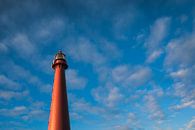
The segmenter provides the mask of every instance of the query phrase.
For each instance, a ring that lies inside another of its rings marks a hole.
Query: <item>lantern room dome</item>
[[[66,60],[64,52],[63,54],[62,51],[59,51],[54,57],[53,64],[52,62],[52,67],[54,70],[57,65],[63,66],[66,70],[68,67]]]
[[[65,54],[62,53],[62,51],[59,51],[55,56],[54,60],[59,60],[60,59],[65,60]]]

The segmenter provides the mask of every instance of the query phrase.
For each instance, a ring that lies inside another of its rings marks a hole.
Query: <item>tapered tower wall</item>
[[[53,88],[52,93],[52,98],[50,110],[50,115],[49,119],[48,130],[70,130],[70,125],[68,107],[68,102],[66,86],[65,70],[66,70],[68,66],[66,62],[65,56],[61,51],[56,54],[56,55],[53,62],[52,67],[55,71]]]

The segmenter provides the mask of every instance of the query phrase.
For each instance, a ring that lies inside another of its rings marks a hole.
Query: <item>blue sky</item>
[[[47,129],[54,72],[51,68],[51,64],[54,56],[59,49],[66,53],[69,68],[66,72],[68,92],[71,126],[72,130],[195,130],[195,30],[195,3],[191,0],[147,0],[87,0],[83,1],[79,0],[22,0],[18,1],[8,0],[0,0],[0,113],[0,130],[45,130]]]

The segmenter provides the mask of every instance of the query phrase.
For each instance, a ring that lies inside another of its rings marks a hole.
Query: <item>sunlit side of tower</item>
[[[70,130],[70,125],[68,107],[68,103],[66,86],[65,71],[68,67],[65,57],[65,56],[60,50],[55,56],[52,66],[52,67],[55,71],[53,88],[52,93],[52,98],[50,110],[50,115],[49,119],[48,130]]]

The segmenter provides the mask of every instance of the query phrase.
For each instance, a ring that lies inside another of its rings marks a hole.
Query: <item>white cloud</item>
[[[98,66],[100,67],[96,67],[96,71],[98,75],[99,84],[100,83],[110,80],[108,79],[110,79],[111,69],[110,67],[106,66]]]
[[[72,58],[77,61],[81,61],[88,64],[93,65],[93,66],[96,71],[97,66],[99,67],[106,66],[107,63],[112,60],[118,60],[122,55],[121,51],[120,50],[116,45],[116,44],[109,41],[105,39],[101,38],[99,40],[95,41],[93,41],[85,37],[80,37],[76,38],[71,38],[64,42],[68,43],[68,45],[66,45],[66,51],[70,56]]]
[[[132,127],[139,128],[140,126],[140,122],[139,122],[137,117],[135,113],[129,112],[127,118],[127,124]]]
[[[7,63],[9,63],[9,66],[5,65],[0,66],[0,67],[6,75],[8,75],[10,79],[15,79],[13,80],[21,81],[22,79],[22,83],[27,83],[36,87],[42,92],[51,92],[51,87],[48,86],[52,86],[50,84],[46,83],[43,82],[40,77],[39,77],[35,75],[33,75],[33,73],[26,69],[21,66],[20,66],[16,64],[12,61],[9,61],[8,59]],[[47,87],[45,88],[42,87]],[[10,69],[11,68],[13,69]]]
[[[195,104],[194,101],[194,94],[195,90],[194,86],[195,76],[195,62],[194,58],[192,58],[195,54],[195,43],[194,45],[195,37],[194,39],[195,34],[193,31],[191,34],[185,35],[180,36],[182,37],[176,38],[174,39],[169,42],[166,48],[166,54],[164,64],[166,70],[169,75],[170,75],[174,82],[173,85],[173,90],[172,95],[174,95],[180,98],[180,103],[170,107],[173,109],[178,110],[186,108],[194,108]]]
[[[150,63],[157,59],[163,52],[162,47],[163,41],[166,37],[167,35],[170,22],[171,19],[168,17],[162,17],[158,19],[154,22],[154,23],[150,28],[150,32],[149,36],[146,41],[145,44],[145,45],[147,49],[147,53],[148,57],[146,61],[146,62]]]
[[[60,17],[54,17],[47,19],[45,18],[41,20],[35,24],[34,25],[34,29],[33,31],[34,35],[33,35],[36,41],[38,40],[42,42],[43,43],[48,43],[46,44],[50,43],[50,40],[54,40],[58,35],[58,37],[65,33],[63,32],[66,30],[70,30],[68,29],[72,28],[72,25],[68,23],[68,20],[64,18]]]
[[[170,22],[170,18],[168,17],[163,17],[158,19],[154,22],[154,23],[150,28],[150,34],[148,38],[146,43],[146,47],[150,50],[156,50],[156,48],[159,48],[162,43],[161,43],[164,38],[165,38],[167,34],[168,28]]]
[[[151,72],[150,68],[146,67],[136,66],[137,67],[132,67],[125,65],[122,65],[118,66],[112,70],[112,76],[113,80],[122,84],[125,86],[140,86],[147,82],[150,78],[151,76]]]
[[[17,90],[21,88],[21,85],[15,81],[13,80],[12,80],[4,75],[0,75],[0,84],[2,88],[8,89]]]
[[[24,106],[17,106],[11,109],[4,109],[6,108],[0,109],[0,115],[2,116],[6,116],[11,117],[23,115],[27,110],[28,109]]]
[[[134,130],[125,125],[124,126],[122,125],[117,125],[119,126],[115,126],[114,130]],[[113,128],[112,127],[112,129],[113,129]]]
[[[157,100],[156,99],[153,95],[149,94],[150,95],[146,95],[144,98],[144,99],[146,103],[145,106],[146,104],[147,112],[149,113],[149,117],[158,123],[162,123],[160,122],[163,121],[165,117],[164,113],[163,112],[158,104]]]
[[[139,125],[139,123],[138,119],[134,113],[130,112],[127,111],[129,110],[122,110],[118,108],[117,107],[117,106],[112,107],[105,105],[107,104],[102,104],[102,102],[101,101],[95,104],[93,103],[88,102],[84,99],[79,97],[75,97],[74,95],[71,95],[70,102],[70,108],[71,118],[75,120],[80,120],[78,121],[85,122],[94,123],[93,117],[96,119],[95,122],[96,123],[100,121],[102,123],[100,128],[108,130],[115,129],[117,129],[116,125],[120,126],[120,123],[125,125],[123,126],[130,126],[133,128],[141,128],[137,125]],[[103,119],[106,122],[102,122]],[[122,121],[124,123],[121,123]],[[105,98],[107,98],[106,96]],[[113,120],[110,120],[111,119]],[[111,124],[113,125],[110,125]]]
[[[29,96],[29,91],[25,90],[26,91],[10,91],[0,90],[0,98],[5,100],[18,99],[26,99],[24,98],[28,99],[25,97]]]
[[[98,112],[98,108],[97,110],[94,106],[93,108],[92,105],[87,102],[86,101],[81,99],[82,100],[75,101],[72,105],[73,111],[80,112],[85,112],[95,114],[99,113]]]
[[[85,88],[87,81],[88,80],[83,77],[79,76],[76,70],[72,69],[68,69],[66,72],[67,76],[66,74],[67,82],[68,87],[70,87],[70,89],[81,89]]]
[[[194,58],[192,58],[195,54],[195,43],[194,45],[195,37],[195,33],[192,33],[192,34],[175,39],[168,43],[167,47],[166,48],[166,52],[165,65],[168,66],[176,65],[176,67],[185,67],[190,66],[194,64],[195,64],[195,62]]]
[[[195,108],[195,104],[194,100],[195,96],[194,94],[195,90],[192,86],[192,88],[185,86],[185,84],[181,83],[176,83],[173,85],[173,89],[174,89],[172,93],[175,93],[172,95],[174,95],[180,98],[181,102],[180,100],[180,104],[174,105],[170,107],[170,108],[174,110],[178,110],[183,109],[188,107]]]
[[[71,112],[69,113],[71,118],[74,120],[82,120],[82,116],[79,114],[75,112]]]
[[[52,74],[53,73],[53,69],[52,69],[51,65],[53,58],[54,55],[48,55],[44,56],[40,57],[42,56],[35,57],[37,58],[35,62],[35,59],[33,63],[35,66],[36,64],[38,68],[39,66],[39,71],[43,72],[47,74]]]
[[[16,120],[23,121],[27,121],[28,119],[28,122],[34,120],[46,120],[48,117],[47,113],[44,109],[45,105],[43,102],[37,101],[39,102],[35,101],[33,103],[28,106],[15,106],[11,108],[4,108],[0,109],[0,115],[5,117],[9,117],[13,119],[16,118],[18,119]]]
[[[23,33],[17,33],[19,34],[15,34],[13,38],[9,41],[11,44],[11,48],[12,48],[23,58],[27,59],[31,57],[36,54],[36,49],[33,43],[32,43],[27,35]]]
[[[0,53],[6,53],[8,50],[8,48],[5,44],[1,43],[0,44]]]
[[[87,63],[89,63],[96,66],[97,65],[99,65],[105,63],[105,58],[97,49],[96,45],[92,43],[91,42],[90,40],[82,37],[83,38],[80,38],[75,41],[73,41],[73,43],[68,45],[67,48],[67,53],[74,59],[78,61],[83,61]]]
[[[164,96],[164,90],[159,86],[153,85],[153,89],[152,90],[148,90],[147,94],[149,94],[155,96],[156,98]]]
[[[115,67],[112,71],[112,75],[113,79],[117,82],[120,82],[127,78],[129,75],[130,68],[126,65],[122,65]]]
[[[105,113],[105,109],[103,107],[99,107],[95,105],[93,105],[82,98],[77,97],[73,95],[71,95],[69,99],[70,99],[70,112],[71,114],[69,115],[74,117],[72,118],[76,120],[78,119],[80,120],[81,118],[85,118],[86,121],[89,118],[85,117],[89,115],[89,114],[97,116],[98,115],[101,113],[101,115],[99,116],[105,116],[102,113]]]
[[[148,57],[146,61],[147,63],[151,63],[160,56],[163,52],[162,50],[156,50],[152,52]]]
[[[195,130],[195,117],[193,117],[193,118],[187,125],[185,130]]]
[[[138,68],[128,77],[127,82],[128,83],[132,84],[136,86],[142,85],[147,82],[150,78],[151,74],[151,72],[150,68],[144,67],[140,67],[142,68]]]
[[[122,98],[123,97],[121,93],[120,93],[118,88],[114,87],[115,88],[111,88],[108,95],[107,100],[106,98],[107,102],[106,100],[108,106],[110,107],[114,107],[116,103],[120,101]]]
[[[114,17],[112,19],[112,24],[113,30],[112,30],[115,37],[115,38],[119,39],[123,39],[123,40],[128,38],[128,37],[125,33],[130,27],[131,29],[132,23],[136,22],[135,21],[136,16],[137,18],[138,12],[134,6],[130,5],[129,4],[126,8],[122,8],[120,12],[116,13],[114,13]]]
[[[181,97],[185,97],[187,95],[188,91],[188,90],[184,88],[186,87],[183,83],[179,82],[181,83],[175,83],[173,87],[174,87],[174,91],[175,91],[174,95]]]
[[[195,108],[195,101],[193,100],[185,102],[182,103],[182,104],[171,107],[173,109],[178,110],[183,109],[187,107],[190,107]]]
[[[129,113],[125,113],[125,114],[121,116],[125,117],[123,123],[119,124],[120,125],[115,125],[114,128],[110,128],[109,130],[113,129],[116,130],[142,130],[143,129],[142,126],[141,126],[139,121],[135,113],[131,112],[127,112]]]
[[[38,45],[37,43],[41,42],[39,41],[35,41],[37,40],[33,39],[33,36],[29,36],[28,33],[16,33],[11,37],[4,40],[5,43],[7,43],[7,46],[17,54],[17,58],[23,58],[19,60],[24,60],[31,64],[31,65],[35,66],[40,69],[40,71],[44,72],[48,74],[50,74],[52,69],[50,65],[52,61],[52,57],[54,56],[49,55],[45,55],[45,51],[44,54],[41,54],[39,49],[40,49],[41,44]]]
[[[181,23],[185,23],[188,19],[189,17],[186,15],[181,15],[180,18],[179,18]]]
[[[123,96],[118,88],[114,86],[111,84],[107,84],[106,86],[102,87],[98,87],[92,90],[92,94],[95,100],[99,102],[99,103],[103,105],[111,108],[115,107],[119,104],[123,97]]]
[[[99,42],[99,46],[100,44],[99,48],[102,54],[107,57],[107,59],[111,60],[115,59],[113,60],[117,60],[117,59],[122,57],[122,53],[120,49],[116,46],[117,44],[118,43],[111,42],[105,39],[100,39]]]
[[[52,85],[50,84],[42,84],[41,82],[40,91],[46,93],[51,93],[52,87]]]
[[[170,75],[174,78],[185,78],[188,72],[188,69],[181,69],[175,72],[171,72]]]

